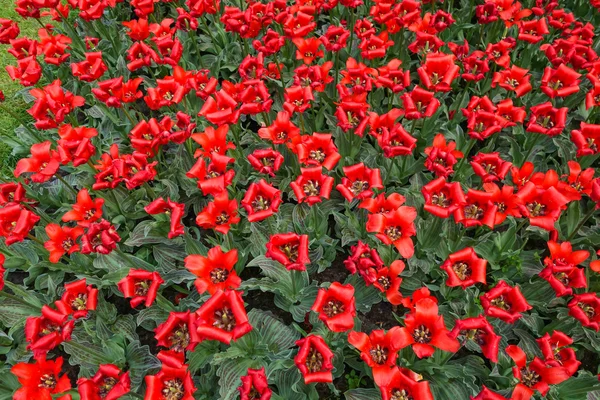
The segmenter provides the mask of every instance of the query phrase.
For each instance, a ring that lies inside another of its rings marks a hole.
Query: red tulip
[[[17,22],[9,19],[0,18],[0,44],[9,44],[11,40],[16,39],[20,32],[20,30]]]
[[[254,40],[252,43],[253,47],[259,52],[264,54],[266,56],[270,56],[278,52],[282,48],[285,43],[285,37],[282,36],[277,32],[269,28],[260,40]]]
[[[333,81],[333,77],[329,73],[333,66],[332,61],[328,61],[320,65],[312,66],[302,65],[294,70],[294,85],[309,86],[316,92],[323,92],[326,86]],[[276,75],[272,78],[276,79],[280,79],[279,69],[281,69],[281,65],[279,68],[276,68]]]
[[[498,318],[507,323],[513,324],[522,317],[521,313],[532,308],[522,294],[518,286],[511,287],[504,281],[500,281],[494,288],[483,294],[480,298],[482,306],[487,316]]]
[[[386,54],[387,49],[394,45],[394,43],[392,40],[388,40],[388,31],[384,31],[377,35],[373,35],[367,38],[362,39],[359,45],[359,49],[361,50],[361,57],[364,59],[368,59],[370,60],[378,58],[384,58]]]
[[[528,75],[529,70],[524,69],[513,65],[510,69],[506,69],[502,71],[496,72],[494,74],[492,82],[492,86],[494,89],[497,85],[508,91],[514,91],[517,97],[521,97],[532,90],[532,87],[530,83],[530,75]]]
[[[31,180],[38,183],[45,182],[51,179],[58,170],[60,166],[58,153],[54,150],[51,150],[51,141],[46,141],[41,143],[37,143],[31,146],[31,158],[24,158],[19,160],[14,171],[14,176],[17,177],[26,172],[34,174],[31,176]]]
[[[20,205],[16,204],[10,204],[0,209],[0,237],[5,237],[5,244],[9,246],[17,242],[21,242],[28,236],[29,232],[33,229],[35,224],[40,220],[40,217],[26,209],[22,209]]]
[[[328,176],[322,173],[322,167],[318,166],[317,167],[301,168],[301,174],[295,181],[290,183],[290,185],[299,203],[305,202],[312,206],[317,203],[320,203],[322,198],[329,199],[331,190],[333,186],[334,181],[333,177]]]
[[[569,315],[578,320],[585,327],[595,330],[596,332],[600,331],[600,298],[594,293],[585,293],[581,294],[575,294],[572,300],[568,303]]]
[[[237,389],[240,393],[240,400],[271,400],[272,390],[268,386],[268,381],[266,376],[264,367],[260,369],[247,369],[247,375],[241,377],[242,385]]]
[[[227,169],[235,160],[229,157],[212,152],[210,162],[207,166],[207,162],[202,156],[186,174],[187,177],[198,179],[197,184],[204,195],[211,195],[216,196],[225,192],[227,188],[232,182],[236,172],[232,169]]]
[[[87,163],[97,150],[92,143],[92,138],[97,136],[98,132],[95,128],[79,127],[75,128],[68,124],[64,124],[59,127],[58,131],[59,137],[57,149],[60,161],[63,165],[72,162],[74,167]]]
[[[458,162],[457,159],[463,158],[463,153],[457,150],[456,149],[456,144],[454,141],[447,143],[443,134],[437,134],[434,139],[431,147],[425,148],[425,153],[427,157],[425,161],[425,167],[439,177],[447,177],[454,173],[453,166]]]
[[[194,314],[189,311],[183,312],[170,312],[168,319],[156,327],[155,331],[155,338],[158,342],[157,344],[168,349],[173,352],[193,351],[195,346],[201,341],[196,330],[197,328]]]
[[[45,358],[48,352],[64,342],[71,340],[71,334],[74,327],[75,319],[68,320],[69,315],[53,309],[44,304],[41,311],[41,316],[31,317],[27,318],[25,324],[25,336],[27,343],[27,350],[32,350],[35,359]]]
[[[410,340],[407,336],[407,332],[398,326],[395,326],[387,332],[380,330],[374,330],[368,335],[361,332],[351,331],[348,337],[348,342],[359,350],[361,359],[372,369],[374,380],[381,387],[380,383],[390,379],[384,375],[392,374],[392,368],[396,366],[396,362],[398,355],[398,351],[407,346]]]
[[[370,107],[366,100],[367,94],[368,93],[364,92],[363,93],[350,95],[350,94],[341,96],[343,100],[338,105],[334,114],[337,120],[337,125],[345,132],[353,130],[355,135],[362,136],[368,122],[367,111]],[[345,87],[338,84],[338,90]]]
[[[249,222],[257,222],[265,219],[277,213],[279,207],[282,202],[281,197],[281,191],[261,179],[258,183],[252,183],[248,189],[241,203],[247,213]]]
[[[68,227],[62,227],[57,224],[53,223],[46,225],[45,230],[49,238],[49,240],[44,243],[44,247],[50,252],[49,261],[52,263],[57,263],[64,254],[71,254],[80,250],[80,246],[76,242],[79,237],[83,234],[84,230],[82,227],[76,227],[72,228]]]
[[[153,215],[166,213],[170,218],[170,230],[168,236],[170,240],[185,233],[185,230],[181,220],[185,215],[185,205],[182,203],[178,203],[174,202],[169,199],[165,200],[161,197],[148,204],[144,209],[148,214]]]
[[[366,227],[368,232],[375,232],[377,238],[387,245],[393,244],[403,258],[409,258],[413,256],[414,252],[414,246],[411,237],[416,234],[414,222],[416,218],[417,214],[416,210],[412,207],[401,206],[397,209],[387,214],[373,214],[369,215]]]
[[[336,186],[336,189],[345,197],[347,201],[351,201],[356,198],[361,200],[373,196],[373,189],[383,189],[380,173],[380,169],[370,169],[361,163],[350,166],[343,167],[345,177],[343,177],[341,183]]]
[[[572,295],[574,288],[587,288],[587,282],[584,269],[576,267],[589,257],[589,252],[584,250],[576,251],[572,251],[571,242],[558,243],[553,241],[549,241],[548,246],[550,250],[550,256],[544,259],[545,268],[538,275],[546,280],[552,287],[555,291],[557,296],[563,296]]]
[[[199,293],[202,294],[207,291],[212,295],[220,290],[235,289],[240,286],[241,280],[236,273],[234,267],[238,260],[238,253],[235,248],[225,253],[219,246],[211,248],[208,252],[207,257],[200,255],[190,255],[185,258],[185,267],[192,273],[198,277],[194,283]]]
[[[486,225],[491,229],[494,229],[498,205],[491,203],[492,193],[488,192],[478,191],[473,189],[469,189],[465,198],[465,202],[455,209],[453,215],[456,222],[462,224],[466,227]]]
[[[122,107],[122,103],[127,103],[134,102],[143,97],[143,93],[138,88],[142,82],[142,78],[135,78],[123,83],[123,77],[119,77],[99,82],[98,83],[98,88],[92,88],[91,90],[95,97],[109,107],[114,107],[118,108]]]
[[[382,400],[394,400],[397,398],[402,399],[402,397],[415,400],[435,400],[429,386],[429,382],[421,380],[417,374],[412,373],[412,371],[406,370],[395,366],[391,371],[387,380],[380,385]]]
[[[194,400],[193,393],[197,390],[193,382],[191,374],[188,369],[188,365],[184,364],[182,359],[168,353],[160,352],[157,357],[162,361],[161,370],[155,375],[145,375],[146,391],[144,400],[156,400],[165,398],[165,392],[174,399],[183,400]]]
[[[85,99],[61,88],[61,81],[57,79],[50,84],[42,88],[31,89],[30,94],[36,98],[34,105],[27,111],[36,121],[34,124],[37,128],[42,130],[55,128],[64,121],[65,117],[72,112],[75,108],[85,105]]]
[[[513,368],[513,375],[520,381],[520,385],[524,385],[531,391],[535,390],[539,391],[542,396],[545,396],[550,389],[549,384],[558,384],[566,380],[571,376],[566,368],[561,366],[547,366],[539,357],[534,357],[531,362],[527,363],[527,356],[523,350],[514,345],[508,345],[505,351],[513,360],[516,364]]]
[[[454,62],[455,58],[453,55],[437,54],[428,54],[425,62],[417,71],[422,83],[426,88],[435,92],[447,92],[451,90],[451,85],[454,79],[456,79],[459,73],[459,67]]]
[[[483,182],[492,182],[504,179],[509,170],[512,165],[510,162],[502,160],[498,152],[491,153],[479,153],[473,157],[470,163],[476,175],[480,176]]]
[[[303,113],[311,107],[311,103],[314,99],[310,86],[303,87],[301,86],[293,86],[285,89],[284,95],[285,101],[283,107],[289,114],[293,114],[294,112]]]
[[[549,34],[550,32],[548,29],[545,17],[538,20],[522,21],[518,24],[519,26],[519,31],[518,40],[522,40],[532,44],[537,43],[543,40],[543,36]]]
[[[310,38],[306,39],[301,37],[297,37],[292,39],[293,42],[297,49],[296,52],[296,60],[303,60],[304,63],[308,65],[312,64],[314,60],[323,57],[323,51],[318,49],[322,43],[318,38]]]
[[[118,289],[122,292],[125,298],[131,298],[130,303],[131,307],[134,308],[143,303],[146,307],[150,307],[156,298],[160,284],[165,283],[158,272],[152,272],[139,269],[131,269],[126,277],[120,280],[117,285]]]
[[[394,93],[398,93],[407,88],[410,84],[410,71],[401,69],[402,60],[393,59],[386,65],[378,68],[378,74],[375,83],[376,87],[383,87],[389,89]]]
[[[542,77],[540,89],[544,93],[551,98],[560,97],[566,97],[578,92],[580,81],[579,79],[581,75],[572,69],[563,64],[561,64],[556,70],[549,67],[545,68],[544,73]]]
[[[39,41],[39,47],[44,55],[44,62],[48,64],[57,66],[65,62],[71,55],[67,52],[72,41],[72,39],[67,36],[60,34],[53,35],[52,32],[44,28],[43,28],[38,31]]]
[[[300,162],[308,166],[322,166],[330,171],[334,168],[341,158],[337,148],[334,142],[331,134],[319,133],[315,132],[311,135],[305,135],[301,136],[301,141],[296,147],[296,151]]]
[[[543,229],[550,231],[554,230],[554,225],[560,216],[563,207],[568,203],[568,199],[563,196],[555,187],[550,187],[546,189],[537,186],[532,182],[528,182],[518,191],[517,196],[521,199],[522,203],[519,207],[523,216],[529,219],[531,225],[540,227]]]
[[[329,25],[327,30],[325,32],[319,39],[323,44],[327,51],[335,52],[339,51],[347,46],[347,41],[350,36],[350,32],[341,26]]]
[[[332,374],[333,366],[332,362],[334,354],[329,348],[321,336],[315,335],[310,335],[297,341],[296,345],[300,347],[298,352],[294,359],[295,364],[300,371],[304,379],[305,384],[320,382],[331,383],[333,379]]]
[[[444,177],[440,177],[423,186],[421,190],[425,201],[424,210],[434,215],[439,218],[448,218],[460,207],[466,204],[466,200],[459,182],[448,183]]]
[[[384,193],[381,193],[374,198],[366,198],[359,204],[359,208],[367,209],[371,213],[377,213],[386,214],[394,211],[404,204],[406,199],[398,193],[393,193],[386,197]]]
[[[562,332],[558,331],[553,331],[552,335],[547,333],[542,337],[536,340],[544,357],[547,364],[554,366],[564,366],[572,376],[576,373],[581,363],[577,360],[575,351],[568,346],[573,344],[573,339]]]
[[[100,220],[100,222],[91,223],[87,228],[87,230],[82,237],[82,241],[81,252],[84,254],[96,253],[103,254],[110,254],[117,246],[117,244],[121,239],[113,225],[108,220]]]
[[[66,374],[60,376],[63,363],[63,357],[58,357],[53,360],[47,360],[44,356],[33,363],[20,362],[14,365],[11,369],[11,373],[15,375],[22,386],[14,393],[13,399],[18,400],[28,400],[32,399],[41,400],[50,400],[53,398],[60,400],[71,400],[71,395],[65,395],[57,397],[52,396],[69,391],[71,388],[71,382]]]
[[[405,93],[402,97],[405,110],[405,117],[410,120],[424,118],[433,116],[439,107],[440,105],[440,101],[434,97],[435,93],[426,91],[423,89],[417,86],[410,92]]]
[[[334,332],[342,332],[350,330],[354,325],[354,318],[356,314],[354,292],[354,287],[349,284],[343,285],[337,282],[333,282],[328,289],[320,288],[315,301],[311,309],[319,314],[319,319],[324,322],[329,329]]]
[[[286,233],[282,234],[271,235],[266,245],[267,251],[265,256],[280,263],[289,270],[297,270],[302,271],[306,270],[306,265],[310,263],[309,254],[309,240],[308,235],[299,235],[295,233]]]
[[[402,282],[402,278],[399,276],[405,268],[404,262],[400,260],[394,260],[390,267],[383,267],[376,270],[376,275],[374,279],[373,286],[385,294],[386,298],[392,305],[397,306],[401,304],[406,305],[408,300],[401,295],[400,290],[400,286]],[[368,287],[369,282],[366,282]]]
[[[259,52],[256,58],[249,55],[245,57],[239,65],[238,72],[243,81],[247,80],[262,79],[265,72],[264,63],[264,58],[263,54]]]
[[[217,340],[228,345],[232,340],[234,341],[247,334],[253,329],[248,320],[242,297],[242,293],[234,290],[218,290],[204,303],[196,313],[197,319],[197,331],[201,340]]]
[[[487,260],[479,258],[472,247],[469,247],[449,255],[448,258],[441,267],[448,274],[448,278],[446,282],[446,286],[453,287],[460,286],[464,289],[469,286],[479,283],[486,284],[486,272]]]
[[[429,298],[422,298],[414,303],[414,309],[405,317],[405,327],[403,329],[409,339],[409,343],[418,358],[429,357],[433,355],[434,351],[434,347],[444,351],[455,352],[460,348],[460,344],[457,340],[450,337],[449,333],[444,324],[444,320],[443,316],[438,315],[438,304]]]
[[[83,81],[90,82],[97,80],[108,70],[108,68],[103,61],[101,52],[85,53],[86,60],[78,63],[72,63],[70,66],[73,75]]]
[[[130,392],[130,379],[129,372],[122,372],[115,364],[101,364],[98,370],[94,376],[90,378],[80,377],[77,382],[78,390],[81,400],[116,400]]]
[[[468,318],[456,321],[455,326],[449,335],[454,338],[461,336],[466,340],[472,340],[481,347],[482,352],[484,356],[494,363],[498,363],[498,355],[501,336],[495,334],[493,326],[488,322],[484,315],[473,318]]]
[[[580,122],[580,130],[571,130],[571,139],[577,147],[577,157],[581,157],[587,155],[592,155],[597,154],[600,150],[600,125],[588,124],[584,122]]]
[[[82,318],[87,316],[89,310],[96,310],[98,290],[91,285],[86,285],[86,278],[63,285],[65,290],[59,301],[55,302],[58,311],[64,314],[73,314],[73,318]]]
[[[372,249],[366,244],[361,241],[359,241],[357,245],[351,247],[351,254],[344,262],[345,267],[350,273],[354,274],[358,272],[363,278],[367,285],[373,284],[377,279],[377,271],[381,270],[384,266],[384,264],[376,249]]]
[[[225,90],[221,89],[221,90],[208,97],[198,114],[198,116],[202,116],[207,119],[210,123],[221,126],[227,124],[237,124],[240,115],[240,111],[237,107],[239,103],[229,94]]]
[[[102,208],[105,200],[101,198],[92,199],[87,189],[81,189],[77,195],[77,202],[73,205],[71,210],[64,214],[62,218],[62,222],[76,221],[79,226],[88,227],[94,222],[98,220],[102,217]]]
[[[215,195],[214,199],[199,213],[196,219],[196,223],[201,227],[205,229],[213,229],[225,235],[229,232],[231,225],[239,223],[240,219],[238,215],[238,204],[235,199],[229,200],[227,192],[222,192]]]
[[[509,127],[516,126],[517,123],[522,124],[524,121],[526,114],[525,107],[514,107],[512,99],[506,99],[501,101],[497,104],[497,108],[496,113],[501,119],[503,127]]]
[[[286,111],[282,111],[277,114],[276,120],[268,127],[260,128],[258,131],[259,136],[263,139],[272,141],[275,144],[285,144],[290,148],[295,147],[300,140],[300,129],[290,121],[290,114]]]

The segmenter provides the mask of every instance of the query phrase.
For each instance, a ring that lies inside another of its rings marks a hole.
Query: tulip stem
[[[28,233],[27,238],[39,244],[43,247],[44,247],[44,242],[41,241],[41,240],[34,236]]]
[[[590,210],[583,218],[578,224],[574,230],[570,234],[565,241],[569,242],[576,234],[587,221],[593,215],[596,210],[596,208],[592,205],[591,209]]]
[[[123,106],[122,109],[125,115],[130,122],[131,122],[132,126],[132,127],[136,126],[136,122],[135,121],[130,114],[125,106]]]
[[[280,76],[280,80],[282,85],[282,89],[285,90],[286,86],[284,80],[283,75],[280,64],[278,58],[276,54],[273,54],[273,55],[277,70],[278,70]],[[282,103],[283,101],[283,96],[282,98]]]
[[[454,113],[451,118],[454,119],[460,108],[463,102],[469,89],[471,82],[472,81],[468,81],[463,91],[459,100],[454,108]]]
[[[212,43],[217,43],[212,33],[212,32],[208,26],[205,19],[204,18],[200,18],[201,21],[209,35],[211,39]],[[247,49],[247,44],[246,44],[244,39],[240,37],[246,46]]]
[[[303,113],[301,113],[300,111],[299,116],[301,127],[301,134],[305,134],[305,126],[304,122]]]
[[[78,193],[78,191],[59,175],[55,173],[55,177],[64,185],[75,195],[79,194]]]
[[[151,187],[147,182],[144,182],[144,188],[145,188],[148,195],[150,197],[154,199],[158,198],[157,197],[156,193],[154,191]]]
[[[526,162],[531,154],[535,146],[539,140],[542,135],[543,134],[536,134],[536,135],[523,160],[523,162]]]
[[[348,52],[350,57],[352,56],[353,39],[354,35],[354,30],[355,18],[353,10],[349,8],[350,16],[350,39]]]
[[[40,308],[35,306],[18,296],[7,293],[6,290],[0,290],[0,297],[4,297],[29,307],[33,309],[39,310]]]
[[[459,162],[455,171],[454,176],[455,178],[459,178],[462,167],[465,161],[468,157],[469,152],[470,152],[474,145],[476,141],[476,139],[470,138],[467,148],[465,152],[463,152],[463,157]]]
[[[39,215],[38,212],[38,211],[25,202],[22,202],[21,204],[30,211],[37,215],[41,217],[42,221],[43,219],[47,224],[54,223],[45,215],[40,213]]]
[[[337,89],[338,82],[339,76],[338,78],[339,72],[339,52],[342,50],[338,50],[340,51],[335,52],[334,63],[334,82],[335,84],[333,90],[333,96],[331,97],[335,96],[335,92]]]
[[[25,128],[37,141],[41,142],[44,140],[35,132],[16,114],[4,106],[0,104],[0,109],[4,111]],[[25,145],[25,144],[16,138],[12,139],[16,141],[21,145]]]

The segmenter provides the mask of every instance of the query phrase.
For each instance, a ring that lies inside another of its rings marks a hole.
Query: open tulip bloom
[[[23,400],[196,400],[313,400],[318,399],[379,400],[588,400],[600,393],[600,295],[600,29],[600,0],[5,0],[0,15],[1,86],[0,261],[0,398]]]

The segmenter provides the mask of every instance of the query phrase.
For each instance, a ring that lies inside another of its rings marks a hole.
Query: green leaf
[[[381,394],[379,390],[372,388],[356,388],[358,389],[347,390],[344,394],[346,400],[374,400],[381,399]]]
[[[18,301],[0,296],[0,322],[9,327],[14,326],[22,322],[28,317],[39,314],[39,310],[31,306],[28,306]]]
[[[250,323],[253,327],[261,336],[263,341],[273,353],[277,353],[283,350],[288,349],[294,346],[296,341],[300,338],[300,334],[296,330],[285,324],[278,319],[270,312],[264,311],[257,309],[252,309],[248,314],[248,316]]]
[[[125,354],[129,368],[130,373],[132,390],[137,390],[137,389],[146,375],[150,375],[155,373],[160,369],[161,363],[155,356],[151,354],[149,347],[148,345],[141,346],[139,341],[133,341],[126,347]]]
[[[197,345],[193,352],[188,352],[187,357],[189,366],[188,367],[191,373],[193,374],[200,369],[209,363],[210,363],[214,355],[218,353],[220,347],[218,341],[204,341]]]
[[[373,305],[378,303],[382,300],[381,296],[381,292],[373,286],[366,286],[364,280],[360,278],[359,274],[353,274],[348,277],[345,282],[346,284],[350,283],[355,289],[355,301],[357,310],[364,313],[369,312]]]
[[[555,389],[558,394],[557,399],[580,400],[584,400],[588,399],[588,394],[600,390],[600,382],[596,376],[585,375],[582,373],[577,377],[572,378],[556,386]]]
[[[100,364],[112,363],[119,364],[119,360],[124,361],[124,350],[116,343],[111,341],[105,342],[102,346],[91,343],[85,340],[81,340],[74,336],[73,336],[71,341],[65,342],[63,344],[63,348],[66,353],[70,354],[69,363],[72,365],[81,365],[88,368],[96,368]]]
[[[166,236],[167,230],[165,225],[156,221],[150,220],[145,220],[137,225],[130,234],[129,238],[125,241],[124,245],[133,247],[151,244],[158,244],[162,243],[169,244],[171,240]]]
[[[217,375],[219,376],[219,385],[220,387],[219,392],[220,396],[219,399],[224,400],[233,400],[238,394],[237,388],[242,384],[240,378],[246,374],[248,368],[255,368],[259,367],[257,360],[245,359],[230,359],[226,360],[222,363],[217,371]]]

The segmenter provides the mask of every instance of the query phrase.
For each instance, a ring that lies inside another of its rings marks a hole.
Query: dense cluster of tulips
[[[596,25],[600,24],[600,0],[579,0],[239,0],[15,0],[16,13],[40,24],[37,37],[22,37],[18,22],[0,17],[0,43],[12,60],[5,72],[25,89],[15,94],[29,104],[27,119],[3,103],[5,94],[0,91],[0,109],[21,122],[14,135],[2,138],[20,159],[0,187],[0,397],[21,400],[164,400],[227,399],[467,400],[588,399],[600,397],[600,259],[600,179],[596,171],[600,154],[600,61]]]

